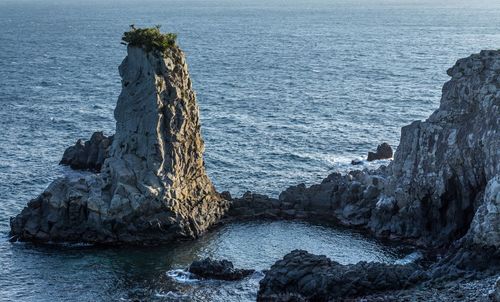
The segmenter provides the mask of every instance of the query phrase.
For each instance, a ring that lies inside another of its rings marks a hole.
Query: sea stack
[[[105,159],[100,174],[94,174],[79,178],[63,178],[55,180],[41,195],[30,201],[20,214],[11,219],[11,233],[14,239],[47,242],[82,242],[108,244],[156,244],[180,238],[195,238],[220,219],[228,209],[228,202],[219,195],[205,172],[203,155],[204,145],[200,131],[199,110],[189,75],[184,53],[174,43],[160,50],[143,45],[128,42],[126,57],[118,69],[122,80],[122,90],[115,109],[116,129],[109,152],[109,157]]]

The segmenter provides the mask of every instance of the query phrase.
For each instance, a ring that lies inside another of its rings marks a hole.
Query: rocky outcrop
[[[141,48],[128,45],[127,56],[118,69],[122,78],[122,90],[115,109],[116,131],[109,153],[102,166],[100,174],[88,175],[82,178],[62,178],[55,181],[39,196],[28,203],[27,207],[17,216],[11,219],[11,234],[21,240],[30,240],[47,242],[76,241],[110,244],[126,243],[139,244],[154,244],[168,241],[181,237],[193,238],[198,236],[222,217],[229,204],[218,194],[205,172],[203,157],[204,145],[200,131],[199,111],[195,95],[192,89],[184,54],[177,46],[170,47],[163,53],[156,51],[147,52]]]
[[[91,137],[90,140],[86,141],[79,139],[74,146],[68,147],[65,151],[59,164],[68,165],[73,169],[80,170],[88,170],[98,172],[100,171],[105,159],[109,157],[110,148],[113,140],[113,136],[106,137],[102,132],[94,132]]]
[[[305,251],[295,250],[285,256],[283,260],[277,261],[266,275],[260,282],[260,288],[258,294],[258,301],[290,301],[290,297],[294,297],[295,301],[335,301],[339,299],[353,298],[377,292],[405,288],[426,279],[427,275],[415,264],[407,265],[392,265],[388,264],[360,262],[352,265],[343,265],[331,260],[325,256],[319,256],[310,254]]]
[[[279,199],[271,198],[265,195],[246,192],[242,197],[232,199],[231,207],[228,213],[228,217],[240,219],[299,219],[332,222],[354,227],[362,227],[367,225],[370,220],[372,209],[376,204],[387,179],[386,167],[382,167],[375,171],[352,171],[344,175],[337,173],[332,173],[319,184],[307,187],[303,184],[290,187],[280,194]]]
[[[386,143],[381,143],[383,144],[378,145],[375,153],[373,152],[369,152],[367,157],[367,161],[371,161],[385,159],[389,159],[393,157],[393,151],[390,145]]]
[[[308,187],[301,185],[290,187],[279,195],[280,204],[273,203],[269,208],[289,208],[303,216],[324,218],[347,225],[365,228],[378,236],[410,240],[420,245],[437,247],[447,245],[466,234],[476,211],[484,201],[486,183],[499,174],[500,166],[500,88],[500,51],[484,51],[460,60],[447,73],[453,78],[444,85],[440,107],[425,122],[417,121],[402,128],[401,140],[393,160],[387,168],[383,167],[375,171],[352,171],[345,175],[334,173],[330,175],[319,184]],[[498,208],[490,202],[477,213],[486,213],[486,224],[480,222],[479,233],[498,234],[498,224],[494,217]],[[485,244],[492,244],[480,235],[476,233],[475,238]],[[492,200],[491,192],[485,199]]]
[[[240,280],[254,273],[255,271],[251,269],[235,269],[232,262],[227,260],[223,260],[217,261],[210,258],[206,258],[206,259],[198,261],[194,261],[190,266],[188,271],[202,278],[209,279],[214,279],[230,281]]]
[[[390,179],[381,198],[386,207],[375,210],[369,227],[378,234],[390,234],[406,238],[415,238],[425,244],[439,245],[448,243],[464,235],[468,230],[476,209],[482,204],[486,183],[500,173],[500,88],[500,51],[484,51],[459,60],[447,73],[453,78],[444,85],[440,106],[425,122],[416,121],[402,129],[400,144],[391,165]]]
[[[404,273],[412,266],[389,267],[379,264],[368,265],[363,263],[347,266],[341,266],[324,257],[311,255],[304,252],[294,252],[275,264],[262,280],[259,295],[259,300],[309,300],[326,301],[331,299],[367,296],[375,298],[378,291],[397,290],[430,279],[422,284],[433,288],[433,284],[461,278],[480,278],[497,275],[500,268],[500,177],[500,88],[500,51],[484,51],[460,60],[447,73],[453,78],[444,85],[440,107],[425,122],[417,121],[402,129],[400,144],[390,165],[374,171],[353,171],[345,175],[331,174],[320,184],[308,188],[302,185],[289,188],[280,195],[280,203],[290,204],[293,208],[321,218],[320,212],[341,224],[362,227],[379,236],[410,240],[417,244],[435,248],[446,247],[439,260],[424,271],[419,268],[411,268],[417,275]],[[387,279],[394,283],[394,287],[386,286]]]

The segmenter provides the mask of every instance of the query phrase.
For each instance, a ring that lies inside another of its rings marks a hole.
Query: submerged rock
[[[333,301],[339,299],[353,298],[377,292],[405,288],[422,281],[428,277],[415,265],[394,265],[379,263],[360,262],[356,264],[343,265],[331,260],[325,256],[313,255],[305,251],[295,250],[288,254],[281,260],[274,264],[260,283],[260,288],[258,294],[258,301],[290,301],[288,297],[294,297],[306,301]]]
[[[235,269],[232,262],[225,260],[214,260],[210,258],[206,258],[206,259],[198,261],[194,261],[189,268],[189,272],[203,278],[225,280],[229,281],[240,280],[254,273],[256,270],[248,269]]]
[[[113,136],[106,137],[102,132],[94,132],[89,141],[78,140],[75,145],[67,148],[60,162],[63,165],[69,165],[72,169],[81,170],[89,170],[97,172],[101,172],[100,171],[105,159],[109,157],[110,148],[113,140]]]
[[[385,159],[389,159],[393,157],[393,150],[390,145],[386,143],[382,143],[382,144],[377,146],[377,149],[375,153],[373,152],[369,152],[368,154],[367,161],[371,161]]]
[[[152,244],[169,241],[181,237],[193,238],[198,236],[222,217],[228,208],[228,202],[218,194],[205,172],[203,157],[204,145],[200,131],[199,111],[183,52],[176,46],[169,47],[163,54],[157,51],[146,52],[143,48],[128,45],[127,56],[118,69],[122,78],[122,90],[115,109],[116,131],[109,152],[109,157],[105,159],[101,169],[101,174],[89,175],[82,178],[63,178],[55,180],[42,194],[30,202],[19,215],[11,219],[11,233],[19,239],[47,242],[76,241],[95,243],[115,244],[119,243]],[[79,154],[81,148],[77,147],[75,154]]]

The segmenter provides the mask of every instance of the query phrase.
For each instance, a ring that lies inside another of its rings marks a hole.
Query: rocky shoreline
[[[377,263],[339,264],[323,256],[312,255],[304,251],[293,251],[272,266],[260,283],[258,301],[332,301],[346,299],[365,301],[417,300],[436,301],[460,299],[460,292],[453,290],[461,284],[476,284],[461,289],[463,299],[472,299],[474,290],[486,290],[474,282],[481,280],[491,288],[500,271],[500,51],[485,51],[460,60],[447,72],[451,79],[444,86],[440,107],[425,121],[416,121],[402,128],[400,143],[395,153],[385,144],[378,146],[377,153],[369,152],[368,161],[395,156],[392,162],[375,170],[353,170],[346,174],[332,173],[319,184],[307,187],[303,184],[289,187],[276,198],[250,192],[234,199],[229,192],[218,193],[205,173],[198,107],[183,53],[175,44],[160,52],[129,44],[126,57],[119,69],[122,80],[122,90],[115,109],[116,133],[109,138],[98,132],[86,142],[80,140],[66,151],[61,162],[75,169],[91,170],[97,173],[80,178],[62,178],[55,181],[38,197],[32,200],[19,215],[11,219],[12,240],[44,242],[84,242],[96,244],[160,244],[183,238],[196,238],[218,223],[246,219],[295,219],[321,221],[363,230],[372,236],[407,242],[430,251],[437,257],[424,260],[433,264],[390,265]],[[245,278],[252,270],[236,270],[231,263],[207,260],[192,265],[198,276],[228,280]],[[500,282],[495,281],[496,290],[489,295],[498,302]],[[442,293],[435,293],[440,287],[444,288]]]

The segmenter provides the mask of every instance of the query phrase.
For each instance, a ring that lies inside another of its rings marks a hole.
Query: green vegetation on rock
[[[133,25],[130,25],[131,30],[124,33],[122,39],[125,43],[124,44],[133,46],[142,47],[148,52],[155,50],[162,52],[171,47],[175,46],[176,42],[177,35],[173,33],[168,33],[162,34],[160,31],[160,25],[150,28],[137,28]]]

